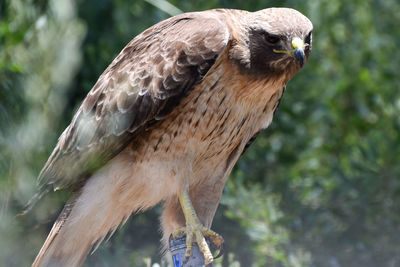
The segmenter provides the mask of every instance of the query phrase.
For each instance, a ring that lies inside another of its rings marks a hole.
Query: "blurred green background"
[[[274,6],[293,7],[308,16],[314,24],[314,39],[312,55],[307,65],[288,85],[284,98],[271,126],[261,134],[252,146],[239,161],[230,177],[212,227],[226,238],[226,256],[217,263],[223,266],[323,266],[331,267],[355,266],[400,266],[400,94],[399,90],[400,42],[400,2],[396,0],[317,0],[310,1],[226,0],[191,1],[173,0],[169,2],[157,0],[140,1],[114,0],[2,0],[0,4],[0,266],[29,266],[35,257],[69,193],[65,191],[50,193],[27,216],[16,216],[36,191],[35,180],[63,129],[68,125],[73,114],[98,77],[129,40],[148,27],[176,13],[209,9],[219,7],[244,9],[252,11]],[[87,259],[85,266],[148,266],[155,262],[166,264],[159,254],[158,216],[161,206],[133,217],[106,243]]]

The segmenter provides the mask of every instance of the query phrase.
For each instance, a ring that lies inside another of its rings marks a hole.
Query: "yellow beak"
[[[293,50],[295,50],[299,48],[301,48],[303,51],[305,47],[305,45],[302,39],[298,37],[296,37],[292,39],[291,43]]]

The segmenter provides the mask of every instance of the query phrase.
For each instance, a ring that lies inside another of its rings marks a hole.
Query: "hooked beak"
[[[272,50],[276,53],[284,53],[289,55],[296,59],[297,62],[299,63],[300,67],[303,67],[304,63],[305,55],[304,51],[305,47],[305,45],[302,39],[298,37],[294,37],[292,41],[291,42],[291,49],[289,50],[280,50],[274,49]]]
[[[303,41],[303,40],[298,37],[294,37],[296,38],[293,38],[292,42],[291,42],[293,50],[291,52],[291,56],[293,56],[298,62],[301,68],[302,66],[303,68],[305,55],[304,52],[305,45]]]
[[[305,58],[304,50],[300,48],[299,48],[295,49],[295,50],[291,52],[291,55],[296,59],[300,66],[301,67],[303,67],[304,63],[304,56]]]

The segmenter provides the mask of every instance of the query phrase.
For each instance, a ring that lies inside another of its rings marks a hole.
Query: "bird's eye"
[[[312,48],[312,32],[311,30],[307,36],[306,36],[304,41],[305,43],[305,53],[308,54],[309,54]]]
[[[274,45],[278,43],[280,40],[279,36],[273,35],[266,33],[264,35],[265,40],[270,44]]]
[[[305,43],[309,45],[311,44],[312,34],[312,30],[306,37],[305,39]]]

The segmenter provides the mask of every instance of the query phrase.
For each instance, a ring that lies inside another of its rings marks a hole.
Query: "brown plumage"
[[[63,134],[39,176],[39,181],[43,190],[52,185],[56,189],[66,187],[76,188],[75,196],[69,201],[54,226],[32,266],[80,266],[93,245],[102,241],[108,233],[112,232],[133,213],[146,209],[164,200],[164,211],[161,219],[165,241],[175,228],[186,225],[177,195],[187,187],[195,210],[201,223],[209,229],[227,177],[246,146],[260,130],[268,126],[283,94],[287,82],[300,68],[311,52],[311,38],[312,24],[307,18],[293,9],[273,8],[252,13],[244,11],[222,9],[182,14],[163,21],[146,30],[131,41],[104,72],[86,98]],[[292,41],[296,36],[306,43],[294,52],[297,47]]]

